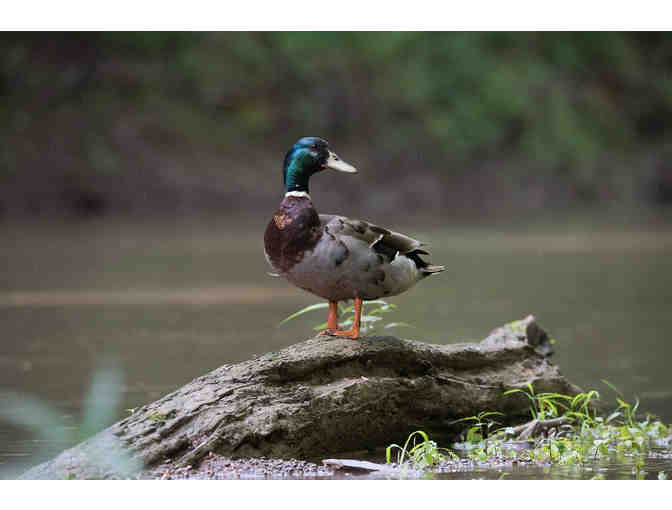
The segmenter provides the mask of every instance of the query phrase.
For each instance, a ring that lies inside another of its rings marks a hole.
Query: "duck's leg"
[[[360,329],[362,306],[362,298],[354,298],[354,305],[355,313],[353,325],[350,330],[336,330],[333,332],[334,336],[356,339],[360,338]]]
[[[339,331],[338,322],[338,306],[336,301],[329,301],[329,312],[327,324],[327,329],[323,330],[318,334],[333,334]]]
[[[336,301],[329,301],[329,314],[327,324],[327,329],[335,331],[339,329],[338,324],[338,306]]]

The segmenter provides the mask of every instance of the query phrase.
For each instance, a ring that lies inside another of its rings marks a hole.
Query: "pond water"
[[[223,363],[245,359],[255,354],[277,350],[310,336],[314,325],[327,320],[323,310],[309,314],[278,328],[277,324],[291,312],[320,300],[268,274],[261,240],[265,222],[242,220],[231,222],[205,219],[173,223],[108,221],[44,225],[2,225],[0,261],[0,388],[36,396],[54,407],[60,427],[75,431],[82,421],[85,397],[96,369],[114,358],[124,379],[121,406],[108,424],[126,415],[126,410],[150,402]],[[407,230],[432,244],[433,262],[447,265],[448,271],[423,282],[407,293],[389,300],[399,306],[390,320],[409,322],[416,328],[391,330],[394,334],[432,343],[448,343],[482,339],[497,326],[532,313],[557,340],[555,359],[567,377],[586,389],[596,389],[611,400],[613,394],[600,380],[607,379],[632,399],[638,394],[642,409],[659,415],[666,424],[672,422],[672,373],[669,369],[672,323],[672,231],[662,228],[555,226],[530,230],[470,228]],[[33,464],[49,458],[70,444],[69,440],[47,441],[20,427],[0,421],[0,476],[10,477]],[[516,467],[516,478],[582,477],[559,469]],[[652,470],[672,472],[671,460],[651,457]],[[618,466],[600,466],[607,477],[620,478]],[[473,471],[458,476],[477,477],[485,476]]]

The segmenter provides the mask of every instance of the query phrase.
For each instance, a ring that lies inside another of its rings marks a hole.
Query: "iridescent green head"
[[[327,141],[317,137],[304,137],[297,141],[291,149],[286,154],[283,167],[285,192],[303,192],[308,193],[308,181],[313,174],[328,168],[339,171],[350,173],[357,173],[356,168],[343,161],[330,149]]]

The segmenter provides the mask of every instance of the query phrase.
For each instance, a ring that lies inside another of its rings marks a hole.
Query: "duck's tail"
[[[421,270],[425,275],[426,276],[444,271],[446,267],[442,265],[425,265],[427,266],[421,268]]]
[[[446,267],[442,265],[433,265],[423,260],[419,255],[430,255],[430,253],[423,249],[415,249],[410,252],[403,254],[415,262],[416,266],[420,272],[420,276],[425,277],[437,273],[444,271]]]

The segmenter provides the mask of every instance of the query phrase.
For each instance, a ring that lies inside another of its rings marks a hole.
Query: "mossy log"
[[[523,394],[502,395],[505,390],[532,383],[536,391],[576,394],[581,390],[567,380],[548,359],[551,340],[531,316],[495,330],[480,343],[436,345],[382,335],[354,340],[320,336],[250,360],[226,365],[200,377],[160,399],[136,410],[133,414],[59,456],[24,473],[23,478],[109,478],[141,475],[144,471],[163,462],[195,466],[210,451],[232,458],[261,457],[316,459],[337,454],[381,447],[404,440],[411,431],[422,429],[441,444],[452,439],[463,425],[452,422],[485,410],[505,412],[507,424],[519,424],[529,420],[529,403]]]

